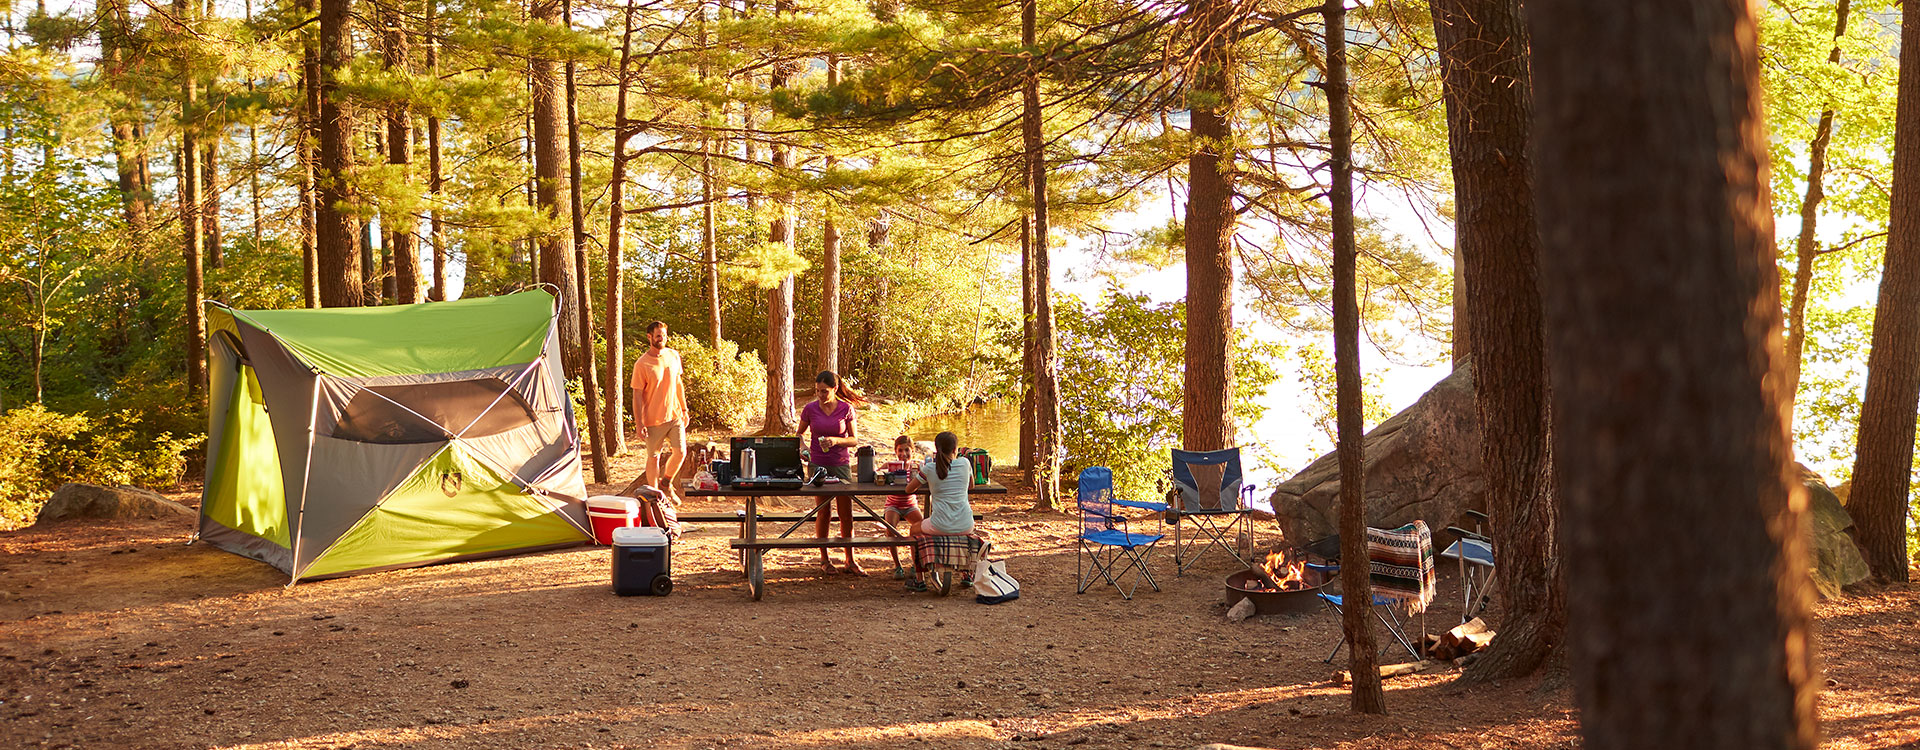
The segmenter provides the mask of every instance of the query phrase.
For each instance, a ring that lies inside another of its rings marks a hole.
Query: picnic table
[[[855,521],[881,520],[885,515],[875,510],[862,498],[900,494],[903,484],[843,483],[807,486],[795,489],[755,488],[737,490],[724,486],[719,489],[692,489],[683,491],[687,497],[742,498],[746,510],[730,514],[680,514],[679,520],[689,522],[737,520],[740,524],[740,537],[730,540],[731,549],[739,550],[750,596],[757,601],[765,594],[763,555],[769,549],[891,548],[911,545],[911,540],[889,527],[887,537],[795,537],[795,532],[814,519],[836,499],[847,496],[853,500]],[[782,497],[822,498],[803,514],[762,513],[759,508],[760,499]],[[766,537],[759,536],[758,525],[761,520],[791,523],[776,536]],[[969,487],[969,495],[1006,494],[1005,486],[990,482]]]

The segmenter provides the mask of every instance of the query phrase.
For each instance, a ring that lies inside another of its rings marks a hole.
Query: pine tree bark
[[[1820,114],[1815,136],[1809,145],[1809,164],[1807,172],[1807,184],[1799,214],[1801,222],[1800,232],[1795,244],[1795,269],[1789,301],[1785,342],[1785,371],[1783,388],[1788,424],[1793,425],[1798,388],[1801,378],[1805,333],[1805,314],[1815,262],[1822,253],[1817,247],[1817,225],[1820,205],[1824,199],[1824,171],[1836,113],[1830,103]],[[1840,57],[1839,41],[1845,37],[1850,11],[1850,0],[1839,0],[1836,6],[1835,46],[1830,49],[1829,64],[1838,64]]]
[[[417,218],[409,213],[394,212],[386,217],[386,244],[394,270],[395,300],[400,304],[414,304],[421,301],[421,284],[416,236]],[[402,183],[409,186],[415,184],[411,164],[413,146],[413,132],[411,108],[405,100],[397,100],[386,111],[386,132],[387,164],[400,168]],[[396,0],[387,0],[380,6],[384,63],[385,69],[403,74],[410,73],[409,48],[404,15]]]
[[[442,212],[440,206],[444,184],[442,157],[441,122],[437,113],[430,111],[426,119],[429,164],[430,224],[431,257],[433,268],[428,300],[443,301],[447,300],[446,277],[448,257]],[[439,0],[425,0],[425,11],[427,42],[424,61],[430,75],[437,79],[439,72],[437,7]]]
[[[322,301],[319,278],[317,205],[318,201],[317,166],[322,108],[322,78],[317,30],[303,30],[301,43],[303,52],[300,83],[304,98],[297,135],[300,158],[300,189],[299,200],[302,224],[302,284],[303,306],[310,309],[320,308]],[[319,14],[318,0],[301,0],[300,8],[309,18]]]
[[[822,295],[820,313],[820,326],[816,342],[816,370],[839,372],[839,345],[841,283],[840,233],[834,219],[833,199],[829,196],[822,199]],[[837,56],[828,55],[826,73],[828,87],[838,86],[840,78],[840,62]],[[831,172],[837,164],[837,158],[829,153],[825,158],[825,170]]]
[[[1231,119],[1235,96],[1235,62],[1232,47],[1235,4],[1227,0],[1190,0],[1195,73],[1189,98],[1194,151],[1189,160],[1189,187],[1185,221],[1185,265],[1187,278],[1184,398],[1182,413],[1182,447],[1188,450],[1207,451],[1234,445],[1231,344],[1233,291],[1234,173]]]
[[[1029,191],[1033,209],[1033,223],[1031,247],[1034,318],[1028,322],[1034,354],[1034,399],[1035,509],[1050,510],[1059,507],[1061,480],[1061,413],[1059,399],[1055,320],[1050,294],[1049,206],[1047,164],[1045,157],[1037,55],[1037,0],[1025,0],[1022,5],[1022,45],[1036,53],[1029,57],[1023,87],[1023,111],[1022,132]]]
[[[577,297],[578,287],[565,238],[570,219],[570,202],[567,178],[564,172],[567,159],[565,142],[566,122],[563,94],[554,61],[537,51],[530,59],[530,71],[537,209],[541,215],[551,221],[550,228],[542,232],[537,242],[539,258],[540,281],[555,286],[560,302],[559,327],[565,371],[570,378],[583,377],[585,359],[580,344],[582,337],[576,310],[581,301]],[[534,23],[559,26],[562,20],[561,0],[531,0],[530,18]]]
[[[607,316],[604,335],[607,342],[608,362],[606,373],[605,424],[611,433],[610,452],[623,455],[628,453],[622,392],[628,382],[624,358],[623,240],[624,218],[624,191],[628,158],[626,144],[629,133],[627,115],[635,6],[633,0],[628,0],[625,5],[617,78],[611,172],[608,191],[609,209],[607,251]]]
[[[709,319],[709,346],[718,352],[722,335],[722,327],[719,278],[720,274],[717,246],[716,197],[724,192],[716,184],[718,180],[712,160],[713,140],[710,134],[703,133],[701,144],[702,208],[702,255],[704,266]],[[708,28],[703,4],[701,12],[698,43],[704,49],[708,44]],[[704,62],[699,71],[700,78],[704,84],[709,74]],[[704,104],[702,110],[703,122],[708,117],[709,111]],[[724,108],[722,114],[723,124],[726,116]]]
[[[1906,539],[1908,527],[1910,475],[1915,436],[1916,402],[1920,402],[1920,4],[1906,3],[1903,8],[1891,202],[1888,240],[1875,315],[1849,505],[1859,543],[1874,575],[1887,580],[1905,582],[1911,578]]]
[[[577,105],[576,62],[570,58],[565,64],[566,118],[569,168],[568,172],[573,256],[573,275],[575,279],[582,387],[585,399],[585,408],[593,443],[592,465],[596,484],[608,482],[608,454],[612,440],[601,412],[593,343],[590,276],[588,269],[587,247],[581,178],[581,143]],[[563,0],[563,22],[569,30],[573,29],[571,0]]]
[[[204,140],[201,153],[202,164],[200,174],[203,204],[201,215],[203,223],[204,256],[208,267],[216,270],[224,267],[223,244],[220,216],[222,209],[222,194],[219,175],[219,146],[223,130],[216,125]]]
[[[1566,606],[1558,537],[1558,507],[1550,479],[1543,319],[1538,284],[1538,238],[1528,151],[1530,110],[1526,36],[1517,0],[1430,0],[1441,62],[1456,199],[1456,250],[1465,292],[1457,327],[1470,340],[1493,538],[1502,566],[1495,583],[1501,608],[1500,635],[1462,677],[1470,682],[1526,676],[1542,666],[1563,639]]]
[[[1033,276],[1032,237],[1031,215],[1023,213],[1021,217],[1022,335],[1022,368],[1020,410],[1019,462],[1022,469],[1023,480],[1031,486],[1037,479],[1036,425],[1038,412],[1034,384],[1038,368],[1035,357],[1035,335],[1031,323],[1036,320],[1034,304],[1036,283]]]
[[[794,308],[795,278],[789,274],[769,291],[766,338],[768,375],[767,384],[768,393],[763,428],[765,434],[790,434],[797,430],[798,420],[793,405],[795,393]],[[771,224],[768,242],[783,244],[790,251],[794,250],[795,192],[784,184],[791,165],[790,148],[781,137],[771,143],[771,161],[777,179],[783,182],[774,198],[778,214]],[[786,87],[791,76],[800,72],[798,62],[783,60],[773,64],[770,87],[776,96]],[[790,14],[792,9],[791,0],[778,0],[775,5],[775,18]]]
[[[1337,453],[1340,477],[1339,518],[1342,563],[1340,573],[1344,599],[1343,630],[1349,650],[1350,706],[1357,713],[1386,713],[1381,682],[1377,669],[1377,643],[1372,627],[1372,599],[1367,551],[1363,464],[1364,460],[1363,383],[1359,366],[1359,329],[1356,238],[1353,209],[1350,104],[1346,50],[1345,8],[1342,3],[1329,3],[1324,13],[1327,56],[1326,92],[1328,99],[1331,180],[1330,191],[1333,252],[1333,310],[1336,393]]]
[[[1569,654],[1585,746],[1593,750],[1657,747],[1720,748],[1814,748],[1817,738],[1803,487],[1797,481],[1779,389],[1781,319],[1755,24],[1748,4],[1725,0],[1531,0],[1526,8],[1533,53],[1536,195],[1542,237],[1541,284],[1547,326],[1554,469],[1564,506]]]
[[[185,324],[186,392],[190,398],[199,393],[205,380],[204,362],[205,336],[200,304],[204,293],[202,254],[204,239],[204,226],[200,217],[203,207],[200,179],[198,173],[200,116],[196,75],[189,56],[182,55],[179,66],[181,93],[181,139],[179,180],[183,259],[185,271]],[[183,37],[191,33],[195,8],[185,0],[175,0],[173,9]]]
[[[359,265],[359,247],[356,220],[345,210],[354,197],[349,175],[354,160],[351,140],[354,130],[350,108],[338,82],[351,60],[350,42],[352,30],[351,0],[320,0],[320,38],[318,48],[319,113],[318,128],[319,160],[316,178],[316,265],[320,304],[325,307],[360,306],[365,305],[364,278]]]
[[[140,144],[140,109],[125,102],[116,102],[110,111],[110,128],[116,160],[116,173],[125,224],[135,238],[144,238],[150,229],[151,198],[142,179],[146,151]],[[133,96],[120,82],[126,78],[133,63],[132,28],[126,0],[98,0],[102,63],[109,81],[121,96]]]

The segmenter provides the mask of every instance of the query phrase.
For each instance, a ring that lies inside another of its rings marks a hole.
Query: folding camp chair
[[[1371,606],[1376,617],[1400,645],[1416,659],[1421,656],[1407,635],[1395,608],[1404,607],[1410,613],[1424,613],[1437,591],[1430,535],[1424,522],[1416,521],[1396,529],[1367,528],[1367,558],[1370,586],[1373,590]],[[1344,595],[1323,593],[1319,596],[1329,609],[1343,617]],[[1344,633],[1325,661],[1330,663],[1337,655],[1345,640]],[[1337,572],[1337,566],[1326,566],[1328,572]]]
[[[1465,514],[1474,519],[1475,528],[1471,531],[1455,526],[1445,529],[1457,539],[1438,555],[1443,558],[1456,560],[1459,566],[1463,595],[1462,623],[1467,622],[1484,610],[1491,595],[1495,566],[1491,538],[1482,532],[1482,525],[1490,519],[1486,514],[1468,509]]]
[[[1193,452],[1176,449],[1172,451],[1172,487],[1169,492],[1165,519],[1174,526],[1174,553],[1177,576],[1182,574],[1210,547],[1219,546],[1243,566],[1251,567],[1253,563],[1252,525],[1247,501],[1256,486],[1244,483],[1239,447],[1213,451]],[[1243,530],[1247,533],[1244,556],[1236,547],[1235,535]],[[1183,539],[1181,523],[1190,518],[1194,532]]]
[[[1076,500],[1082,521],[1076,549],[1077,593],[1084,593],[1097,581],[1104,580],[1129,600],[1142,579],[1156,591],[1160,590],[1147,565],[1147,559],[1163,535],[1134,534],[1128,530],[1126,519],[1114,513],[1112,473],[1107,467],[1090,467],[1080,472]],[[1132,584],[1124,587],[1121,582],[1129,572],[1133,574]]]

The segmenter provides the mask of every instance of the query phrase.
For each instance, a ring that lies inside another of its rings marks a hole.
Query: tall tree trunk
[[[1827,154],[1836,113],[1830,101],[1820,115],[1815,136],[1809,146],[1809,160],[1806,189],[1799,213],[1801,225],[1795,248],[1796,267],[1789,302],[1785,343],[1785,364],[1782,390],[1786,405],[1786,415],[1789,426],[1793,426],[1798,387],[1801,379],[1805,332],[1805,314],[1815,262],[1822,253],[1817,247],[1816,231],[1820,205],[1824,197],[1823,181]],[[1839,0],[1836,6],[1835,46],[1830,49],[1828,63],[1837,64],[1840,58],[1839,40],[1844,39],[1849,18],[1850,0]]]
[[[1231,43],[1236,5],[1228,0],[1190,0],[1189,15],[1192,25],[1194,71],[1190,104],[1194,151],[1189,160],[1189,187],[1185,221],[1185,263],[1187,282],[1184,399],[1182,414],[1182,446],[1188,450],[1217,450],[1235,444],[1232,409],[1233,371],[1231,347],[1233,286],[1234,180],[1231,119],[1235,97],[1235,62]]]
[[[607,464],[612,439],[600,408],[601,395],[596,380],[590,285],[581,175],[581,142],[577,107],[576,62],[570,58],[565,64],[566,118],[569,168],[568,172],[575,290],[581,379],[589,428],[593,443],[592,465],[596,484],[609,482]],[[572,31],[572,0],[563,0],[563,23]]]
[[[414,304],[421,301],[421,284],[416,236],[417,217],[409,212],[395,211],[383,217],[387,234],[386,247],[394,269],[395,300],[400,304]],[[399,167],[403,184],[411,188],[414,178],[411,169],[413,134],[410,105],[403,99],[391,105],[386,114],[386,143],[388,165]],[[398,0],[386,0],[381,7],[384,66],[390,71],[409,75],[409,46],[405,26],[405,18]]]
[[[820,326],[816,342],[817,370],[840,372],[839,341],[841,290],[840,233],[834,219],[835,207],[831,195],[822,199],[823,228],[822,233],[822,295],[820,313]],[[840,78],[840,62],[837,56],[829,55],[827,59],[827,84],[830,88],[838,85]],[[830,173],[835,167],[838,159],[829,153],[825,158],[825,170]]]
[[[448,257],[441,205],[444,182],[442,159],[441,124],[437,111],[430,111],[426,120],[428,141],[429,179],[428,191],[431,197],[430,235],[433,270],[428,299],[434,301],[447,301],[446,276]],[[437,7],[439,0],[425,0],[425,10],[427,41],[425,60],[429,75],[437,79],[439,72],[438,50],[440,46],[437,19]]]
[[[1533,52],[1536,175],[1541,236],[1541,287],[1547,326],[1554,469],[1564,506],[1569,653],[1586,748],[1814,748],[1817,740],[1805,520],[1779,389],[1781,322],[1755,24],[1748,4],[1721,0],[1534,0],[1525,7]]]
[[[1364,455],[1363,382],[1359,366],[1359,328],[1356,237],[1353,209],[1350,104],[1346,50],[1345,7],[1340,3],[1329,3],[1325,12],[1327,71],[1325,90],[1328,98],[1331,182],[1330,191],[1333,252],[1333,307],[1337,453],[1339,469],[1339,523],[1342,565],[1340,573],[1344,597],[1343,630],[1349,652],[1349,669],[1352,679],[1350,706],[1358,713],[1385,713],[1381,681],[1377,669],[1377,643],[1372,627],[1371,589],[1367,551],[1363,461]]]
[[[300,83],[304,98],[297,134],[299,155],[301,160],[299,201],[302,225],[302,286],[303,306],[312,309],[321,307],[321,299],[317,253],[318,219],[317,215],[318,191],[316,170],[322,106],[321,91],[323,86],[316,30],[303,30],[301,43],[303,51]],[[303,14],[312,17],[319,13],[318,0],[301,0],[300,5]]]
[[[356,219],[345,209],[354,198],[349,176],[353,162],[352,138],[354,131],[351,113],[338,81],[351,59],[351,0],[320,0],[320,37],[317,63],[319,104],[318,132],[319,160],[316,178],[316,266],[320,304],[325,307],[360,306],[365,304],[363,277],[358,261],[359,252]]]
[[[1442,65],[1456,199],[1456,252],[1465,289],[1463,313],[1456,326],[1472,343],[1473,375],[1495,550],[1500,550],[1502,568],[1496,580],[1502,611],[1498,640],[1463,675],[1469,680],[1504,679],[1528,675],[1541,666],[1564,638],[1565,602],[1558,541],[1558,508],[1550,480],[1543,320],[1538,285],[1538,229],[1534,214],[1528,149],[1530,108],[1526,37],[1517,0],[1430,0]]]
[[[200,116],[196,75],[189,55],[182,55],[179,68],[181,92],[181,143],[178,182],[180,192],[183,261],[185,268],[185,324],[186,390],[189,397],[197,396],[205,379],[204,366],[205,335],[200,304],[204,293],[202,258],[205,228],[199,216],[203,207],[198,171],[199,147],[198,129]],[[195,8],[185,0],[175,0],[173,9],[184,41],[190,33]]]
[[[716,199],[723,191],[719,189],[712,159],[713,139],[709,133],[703,133],[701,142],[702,218],[701,236],[709,318],[709,346],[718,352],[722,335],[722,327],[716,225]],[[704,49],[708,44],[708,27],[703,3],[698,33],[698,43]],[[708,71],[703,61],[699,71],[700,79],[704,82],[708,76]],[[704,122],[709,114],[707,107],[702,105],[702,118]],[[722,121],[727,116],[722,109]]]
[[[140,109],[129,102],[116,101],[110,111],[112,136],[116,162],[116,173],[125,224],[134,238],[144,238],[150,229],[151,199],[142,180],[145,149],[139,143]],[[122,83],[128,77],[133,58],[131,20],[128,14],[127,0],[100,0],[98,9],[101,19],[101,49],[103,66],[118,95],[132,98],[130,87]]]
[[[224,268],[223,241],[220,218],[222,207],[222,194],[219,175],[219,147],[223,129],[216,125],[205,141],[201,151],[202,165],[200,176],[202,183],[202,196],[204,203],[201,216],[204,226],[205,257],[209,268],[216,269]]]
[[[795,278],[788,274],[768,292],[768,308],[766,338],[768,375],[767,398],[763,431],[767,434],[790,434],[798,428],[798,421],[793,405],[795,390],[794,379],[795,361],[793,321]],[[785,182],[791,163],[790,149],[782,135],[771,143],[771,161],[777,179],[784,182],[774,197],[778,213],[771,223],[769,242],[782,244],[790,251],[794,249],[795,193]],[[773,65],[769,86],[777,97],[786,86],[791,75],[799,73],[800,63],[783,59]],[[779,18],[792,12],[791,0],[776,0],[775,17]]]
[[[550,228],[542,233],[538,241],[540,281],[556,286],[560,300],[560,338],[565,371],[570,378],[583,377],[585,360],[579,344],[582,339],[576,309],[581,302],[567,245],[563,240],[570,221],[570,202],[567,178],[563,173],[567,159],[565,143],[566,121],[564,99],[554,62],[541,51],[530,58],[530,75],[537,205],[540,214],[552,221]],[[530,17],[534,23],[558,26],[562,20],[561,0],[531,0]]]
[[[634,0],[626,0],[617,81],[611,173],[609,185],[609,209],[607,251],[607,317],[605,327],[608,355],[604,423],[611,434],[609,452],[624,455],[627,451],[623,393],[627,382],[624,357],[623,241],[624,217],[624,191],[627,163],[626,141],[628,136],[627,105],[631,82],[629,76],[632,49]]]
[[[262,167],[259,155],[257,126],[250,121],[247,127],[248,141],[248,171],[252,252],[257,255],[262,247],[264,229],[262,224],[263,206],[260,191],[260,174]],[[251,25],[254,21],[252,0],[248,0],[244,5],[246,24]],[[245,84],[250,95],[256,90],[256,84],[250,74]]]
[[[1849,505],[1858,539],[1872,572],[1883,579],[1904,582],[1911,578],[1906,540],[1911,465],[1915,436],[1916,402],[1920,400],[1920,4],[1910,2],[1903,5],[1892,187],[1888,241],[1874,322]]]
[[[1029,57],[1023,85],[1023,144],[1033,211],[1033,230],[1031,246],[1034,319],[1028,322],[1034,354],[1035,421],[1034,448],[1036,456],[1035,507],[1047,511],[1059,506],[1062,442],[1054,316],[1050,295],[1049,202],[1039,86],[1040,71],[1037,61],[1037,0],[1025,0],[1022,5],[1022,45],[1036,54]]]
[[[1037,370],[1035,336],[1031,326],[1037,315],[1034,310],[1036,285],[1033,273],[1031,214],[1023,213],[1021,217],[1022,335],[1022,366],[1021,373],[1019,457],[1023,480],[1031,486],[1037,481],[1037,459],[1036,444],[1037,402],[1034,385]]]

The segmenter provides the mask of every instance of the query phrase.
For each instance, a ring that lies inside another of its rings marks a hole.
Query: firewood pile
[[[1485,649],[1496,635],[1496,631],[1489,628],[1482,618],[1477,618],[1440,634],[1429,634],[1425,636],[1425,652],[1429,659],[1443,661],[1455,661]]]

